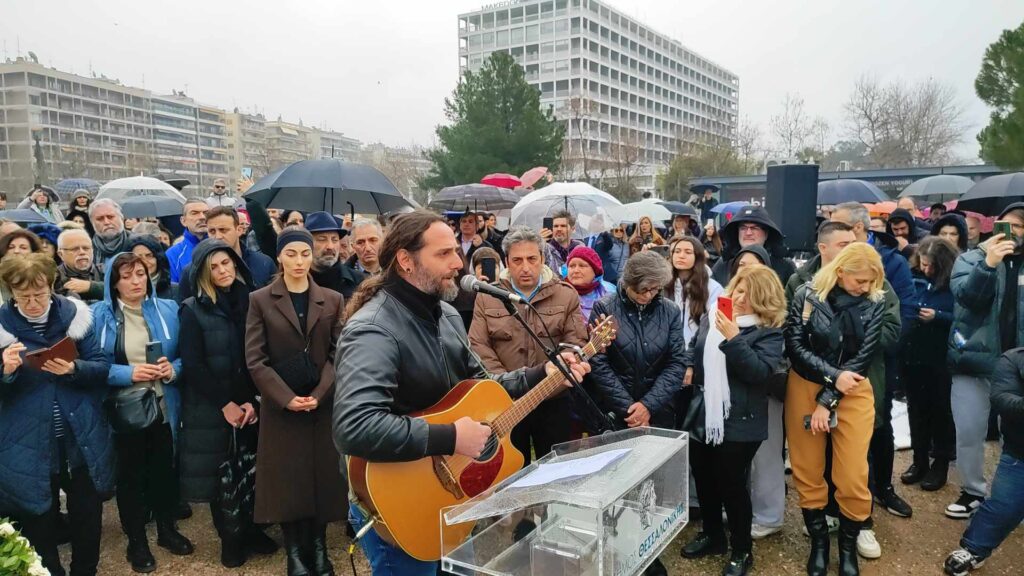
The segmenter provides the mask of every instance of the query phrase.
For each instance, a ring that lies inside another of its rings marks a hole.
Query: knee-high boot
[[[303,525],[306,521],[295,521],[281,524],[285,545],[287,569],[287,576],[311,576],[308,550],[305,530]]]
[[[839,576],[859,576],[857,545],[857,539],[863,523],[858,521],[853,520],[841,515],[840,518],[840,528],[838,540],[839,548]]]
[[[830,547],[829,532],[824,510],[802,509],[803,518],[810,537],[811,547],[807,563],[807,576],[824,576],[828,574]]]

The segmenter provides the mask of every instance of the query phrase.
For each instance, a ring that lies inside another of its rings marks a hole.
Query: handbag
[[[288,387],[298,396],[305,397],[310,395],[318,383],[319,375],[308,353],[308,340],[306,348],[298,353],[292,356],[271,364],[271,367]]]
[[[783,357],[769,378],[767,384],[767,391],[770,396],[781,402],[785,402],[787,390],[787,384],[791,367],[791,363],[788,358]]]
[[[248,443],[239,438],[240,433],[244,436],[252,436],[233,427],[227,456],[218,469],[219,482],[217,496],[219,506],[223,516],[222,537],[241,537],[253,523],[255,491],[255,471],[256,455]]]
[[[703,388],[694,387],[694,392],[687,408],[686,414],[683,419],[682,429],[688,432],[691,439],[706,445],[707,441],[705,414],[705,404]]]
[[[128,433],[143,430],[158,422],[161,418],[160,402],[161,398],[153,387],[131,387],[119,389],[108,395],[103,404],[109,422],[115,433]]]

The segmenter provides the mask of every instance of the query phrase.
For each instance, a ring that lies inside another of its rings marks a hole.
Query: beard
[[[111,241],[115,239],[120,236],[124,232],[123,228],[121,229],[115,229],[104,231],[97,231],[96,234],[98,237],[105,241]]]
[[[322,269],[325,268],[331,268],[338,262],[339,258],[339,254],[331,254],[325,253],[318,257],[314,258],[314,262],[315,266]]]
[[[442,300],[447,302],[451,302],[455,300],[459,293],[459,287],[455,282],[454,277],[439,276],[433,275],[418,265],[410,278],[412,284],[425,293],[437,297]]]

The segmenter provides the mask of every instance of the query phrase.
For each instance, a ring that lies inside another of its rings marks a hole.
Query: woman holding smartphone
[[[635,254],[646,247],[655,246],[661,246],[666,244],[665,240],[654,226],[651,218],[645,216],[640,218],[635,230],[629,241],[631,254]]]
[[[147,508],[153,511],[157,526],[157,544],[175,555],[191,555],[193,544],[175,528],[179,489],[177,472],[174,465],[175,444],[180,412],[180,397],[177,384],[182,369],[178,353],[178,306],[174,301],[157,298],[147,267],[140,257],[130,252],[117,254],[106,268],[104,300],[93,305],[94,325],[100,348],[110,365],[108,380],[112,395],[126,388],[151,388],[159,400],[158,418],[145,428],[128,430],[114,422],[114,443],[118,458],[117,477],[117,505],[122,527],[128,538],[127,558],[135,572],[152,572],[157,563],[149,547],[146,531]]]
[[[712,304],[701,320],[699,329],[686,353],[686,364],[698,397],[687,413],[684,428],[691,434],[690,455],[703,521],[703,531],[681,551],[684,557],[694,558],[723,553],[727,550],[722,514],[723,506],[728,516],[732,553],[723,576],[745,576],[753,565],[751,529],[752,505],[748,487],[751,463],[760,445],[768,436],[767,382],[781,361],[784,351],[783,327],[786,311],[784,289],[773,271],[761,264],[745,266],[733,277],[725,291],[731,310]]]
[[[885,301],[883,264],[878,253],[870,244],[857,242],[844,248],[834,260],[820,269],[811,282],[798,290],[790,307],[785,333],[787,350],[792,366],[787,385],[785,420],[794,482],[811,542],[807,571],[809,575],[826,575],[829,562],[829,535],[824,509],[828,501],[828,486],[824,477],[826,434],[830,434],[833,453],[832,478],[840,511],[839,558],[841,575],[858,574],[857,539],[861,526],[871,513],[872,499],[868,486],[868,450],[875,423],[875,395],[868,375],[883,371],[883,350],[898,339],[900,330],[898,310],[889,310]]]

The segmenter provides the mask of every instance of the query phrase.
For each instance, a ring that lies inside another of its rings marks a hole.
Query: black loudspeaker
[[[817,188],[819,167],[815,165],[780,165],[768,167],[765,200],[765,206],[767,211],[786,238],[786,244],[791,252],[802,251],[816,253],[816,234]]]

